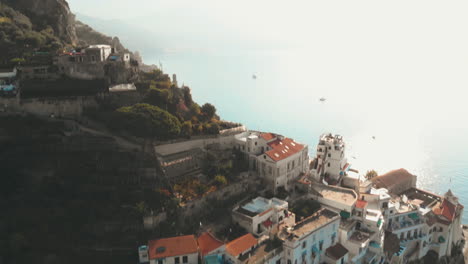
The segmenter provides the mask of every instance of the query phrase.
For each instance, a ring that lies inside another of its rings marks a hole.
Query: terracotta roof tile
[[[336,260],[340,259],[348,253],[348,251],[344,246],[339,243],[336,244],[326,249],[326,255]]]
[[[260,137],[262,137],[264,140],[269,141],[275,138],[277,136],[271,133],[262,133],[261,132]]]
[[[373,183],[377,185],[377,188],[388,188],[393,186],[403,181],[410,179],[415,176],[406,170],[402,168],[401,169],[395,170],[390,171],[385,174],[375,177],[371,180]]]
[[[242,253],[255,246],[258,242],[257,239],[251,234],[249,233],[236,239],[230,242],[226,245],[226,251],[231,255],[235,257],[239,256]]]
[[[272,142],[268,143],[268,145],[273,148],[272,149],[264,153],[267,155],[273,160],[275,161],[279,161],[289,157],[303,150],[304,149],[304,145],[295,142],[291,139],[290,138],[286,138],[282,140],[276,140]]]
[[[355,204],[356,208],[364,209],[362,208],[365,208],[367,206],[368,202],[363,200],[357,200],[356,205]]]
[[[183,236],[167,238],[158,239],[149,241],[149,258],[152,259],[163,258],[167,257],[185,255],[195,253],[198,251],[197,243],[193,235],[186,235],[188,236]]]
[[[204,256],[210,252],[224,245],[224,243],[215,238],[213,235],[208,232],[205,232],[199,236],[197,240],[201,254]]]
[[[456,211],[456,205],[454,205],[446,199],[445,198],[441,204],[440,203],[433,208],[433,211],[436,215],[445,217],[447,220],[452,221],[453,221]]]

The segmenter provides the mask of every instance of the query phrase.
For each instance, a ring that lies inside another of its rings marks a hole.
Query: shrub
[[[215,183],[219,186],[225,185],[227,184],[227,180],[225,176],[221,175],[216,175],[214,181],[215,179]]]
[[[378,176],[378,173],[374,170],[371,170],[367,171],[365,177],[367,178],[365,179],[371,180],[373,178]]]
[[[152,106],[148,104],[138,104],[128,107],[124,107],[117,109],[117,113],[116,120],[114,120],[114,125],[131,133],[136,136],[163,139],[167,139],[177,137],[180,133],[181,125],[178,119],[166,111],[163,110],[156,106]]]

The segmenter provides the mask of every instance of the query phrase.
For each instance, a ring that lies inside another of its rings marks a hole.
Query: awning
[[[375,241],[371,241],[369,244],[371,247],[376,248],[380,248],[380,244]]]
[[[341,217],[346,219],[349,218],[350,218],[351,214],[350,213],[345,211],[341,211],[340,214]]]
[[[411,213],[407,216],[410,218],[414,220],[415,220],[419,219],[419,215],[416,213]]]
[[[445,243],[445,238],[443,236],[439,236],[439,237],[438,241],[439,239],[439,243]]]

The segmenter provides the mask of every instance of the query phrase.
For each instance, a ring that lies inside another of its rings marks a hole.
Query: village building
[[[235,148],[244,153],[249,161],[251,170],[256,171],[268,186],[276,193],[281,186],[287,190],[292,190],[295,182],[300,176],[308,172],[308,149],[307,145],[298,143],[291,139],[283,136],[271,133],[265,133],[254,131],[248,131],[235,136]]]
[[[79,49],[64,53],[58,56],[56,63],[59,73],[71,78],[84,79],[88,80],[105,78],[110,72],[106,67],[120,63],[125,68],[130,68],[130,54],[126,53],[119,53],[115,51],[115,49],[108,45],[92,45],[86,48]]]
[[[335,246],[338,242],[338,231],[340,223],[340,218],[339,214],[326,208],[322,208],[317,212],[293,225],[286,225],[278,232],[278,236],[283,242],[284,259],[286,264],[308,264],[321,263],[324,259],[327,248]],[[335,261],[341,264],[341,259],[347,256],[343,255]]]
[[[288,204],[287,202],[276,198],[268,199],[262,197],[258,197],[233,209],[232,214],[233,222],[238,224],[249,232],[257,236],[267,235],[279,225],[284,223],[291,224],[295,224],[295,216],[292,212],[288,211]]]
[[[416,186],[417,176],[410,174],[407,170],[403,169],[397,169],[399,170],[394,170],[382,175],[373,178],[371,181],[376,188],[383,188],[387,189],[390,193],[399,194],[411,188],[415,188]]]
[[[226,244],[226,251],[225,262],[231,264],[237,264],[244,263],[249,257],[249,253],[255,250],[258,245],[258,240],[251,234],[249,233],[236,239]]]
[[[150,264],[198,264],[198,247],[196,239],[193,235],[189,235],[183,236],[169,238],[165,238],[153,240],[149,241],[147,248],[148,250],[148,258]]]
[[[200,257],[203,264],[204,263],[209,264],[222,263],[224,252],[225,254],[225,244],[221,241],[216,238],[209,232],[203,232],[197,239],[199,250]]]
[[[337,184],[351,167],[347,160],[345,153],[346,146],[342,136],[329,133],[321,135],[316,151],[316,156],[312,161],[310,170],[312,177],[314,177],[316,181],[320,182],[324,181],[329,184]]]
[[[461,221],[464,207],[450,190],[442,196],[416,188],[416,176],[403,169],[394,170],[369,180],[361,176],[357,170],[351,168],[344,154],[344,141],[342,137],[324,134],[319,143],[320,153],[311,164],[311,174],[302,174],[296,182],[306,194],[303,198],[316,200],[323,206],[320,210],[296,223],[294,214],[289,211],[288,202],[276,198],[268,199],[259,197],[236,206],[232,210],[232,221],[250,232],[224,245],[211,235],[206,233],[201,235],[198,240],[200,257],[204,263],[215,264],[225,263],[238,264],[316,264],[320,263],[335,264],[353,263],[380,264],[387,263],[402,264],[421,259],[430,252],[441,257],[451,255],[454,247],[461,245],[464,239]],[[232,143],[235,148],[246,154],[252,169],[262,174],[262,157],[272,150],[278,152],[278,142],[284,142],[285,138],[275,134],[250,131],[234,136]],[[329,170],[322,170],[318,164],[327,164],[330,162]],[[393,247],[399,249],[394,252],[385,251]],[[299,150],[292,154],[300,153],[306,146]]]

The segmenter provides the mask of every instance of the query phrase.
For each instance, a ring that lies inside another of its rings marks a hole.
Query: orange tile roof
[[[452,221],[454,219],[456,211],[456,205],[454,205],[446,199],[444,199],[442,203],[438,205],[433,208],[433,211],[436,215],[445,217],[447,220]]]
[[[262,137],[264,140],[269,141],[275,138],[277,136],[271,133],[262,133],[261,132],[260,137]]]
[[[202,257],[225,244],[224,243],[215,238],[213,235],[208,232],[204,232],[197,239],[200,251],[202,255]]]
[[[235,257],[239,256],[242,253],[246,251],[256,245],[257,245],[258,241],[257,240],[252,234],[249,233],[236,239],[230,242],[226,245],[226,251],[231,255]]]
[[[279,161],[289,157],[303,150],[304,146],[304,145],[295,142],[291,139],[290,138],[286,138],[282,140],[278,139],[272,142],[268,143],[268,145],[273,148],[272,149],[264,153],[267,155],[273,160],[275,161]]]
[[[366,207],[368,203],[367,201],[361,200],[357,200],[356,205],[354,205],[358,208],[362,209]]]
[[[414,176],[405,169],[402,168],[397,170],[393,170],[382,175],[375,177],[371,180],[374,184],[376,184],[378,188],[388,188],[401,182],[410,179]]]
[[[186,235],[188,236],[183,236],[167,238],[158,239],[149,241],[149,258],[152,259],[164,258],[167,257],[185,255],[195,253],[199,250],[194,235]]]

